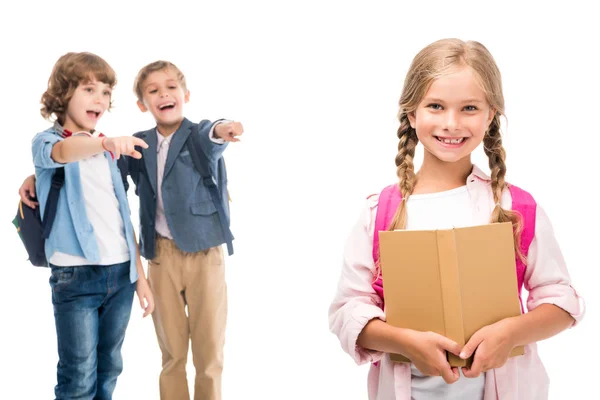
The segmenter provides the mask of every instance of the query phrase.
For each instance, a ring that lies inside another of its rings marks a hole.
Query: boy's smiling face
[[[183,104],[188,102],[190,93],[179,81],[176,73],[169,68],[150,73],[143,83],[142,90],[142,101],[137,102],[138,106],[142,112],[150,111],[156,122],[160,132],[164,135],[168,135],[174,132],[179,126],[183,119]]]
[[[90,132],[95,129],[97,123],[100,118],[109,107],[111,102],[112,88],[109,84],[98,81],[93,76],[90,80],[81,82],[74,91],[72,96],[68,103],[63,124],[64,128],[73,132],[84,131]]]

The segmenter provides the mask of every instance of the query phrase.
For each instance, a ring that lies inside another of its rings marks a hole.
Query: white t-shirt
[[[465,227],[475,225],[472,205],[466,185],[452,190],[437,193],[410,195],[407,202],[407,230],[419,230],[450,229],[454,227]],[[465,378],[459,368],[461,375],[458,381],[450,385],[445,382],[442,377],[430,377],[422,375],[415,366],[411,364],[411,396],[412,400],[437,400],[442,399],[455,400],[483,400],[484,386],[484,373],[477,378]]]
[[[104,153],[100,153],[79,161],[81,185],[88,218],[93,228],[99,249],[100,257],[100,262],[91,262],[85,258],[59,252],[55,252],[50,258],[49,262],[54,265],[61,266],[100,265],[109,265],[122,263],[130,259],[129,252],[125,236],[124,225],[115,193],[109,163]]]

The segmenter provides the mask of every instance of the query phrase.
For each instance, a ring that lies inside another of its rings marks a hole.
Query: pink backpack
[[[375,228],[373,240],[373,258],[376,265],[379,258],[379,231],[384,231],[388,229],[402,198],[397,183],[384,188],[379,197],[378,205],[376,215]],[[520,213],[523,218],[523,229],[521,235],[521,248],[522,254],[526,257],[535,233],[536,203],[532,196],[527,192],[513,185],[509,185],[512,199],[512,209]],[[524,311],[521,294],[526,266],[518,257],[516,260],[516,268],[518,291],[522,312]],[[384,302],[384,296],[381,272],[373,284],[373,288]]]

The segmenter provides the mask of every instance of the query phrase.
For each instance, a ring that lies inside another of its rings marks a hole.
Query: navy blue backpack
[[[12,222],[15,226],[20,237],[28,254],[29,260],[32,265],[40,267],[48,267],[49,265],[45,253],[45,241],[49,237],[56,214],[59,196],[60,191],[64,184],[64,167],[60,167],[55,170],[52,179],[51,188],[48,195],[43,218],[41,218],[40,210],[39,206],[34,209],[19,201],[19,205],[16,216]],[[128,170],[126,161],[124,155],[117,160],[117,162],[126,191],[129,185],[127,179]]]
[[[30,262],[35,266],[44,267],[48,267],[48,263],[45,254],[45,240],[49,237],[56,212],[60,190],[64,184],[64,167],[60,167],[53,173],[51,188],[47,200],[43,220],[41,217],[39,206],[34,209],[26,205],[20,200],[16,217],[12,221],[15,226],[28,254]]]

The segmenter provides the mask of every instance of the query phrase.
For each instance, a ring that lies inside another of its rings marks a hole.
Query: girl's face
[[[469,162],[471,153],[482,141],[495,113],[487,101],[485,93],[479,86],[476,76],[470,67],[465,67],[453,73],[434,80],[429,89],[415,111],[408,115],[411,126],[415,129],[418,138],[425,148],[425,160],[431,156],[443,162],[452,163],[468,158]]]
[[[80,131],[90,131],[95,129],[97,123],[107,109],[109,108],[112,94],[112,89],[109,84],[94,80],[86,82],[80,82],[68,104],[63,126],[74,133]]]

